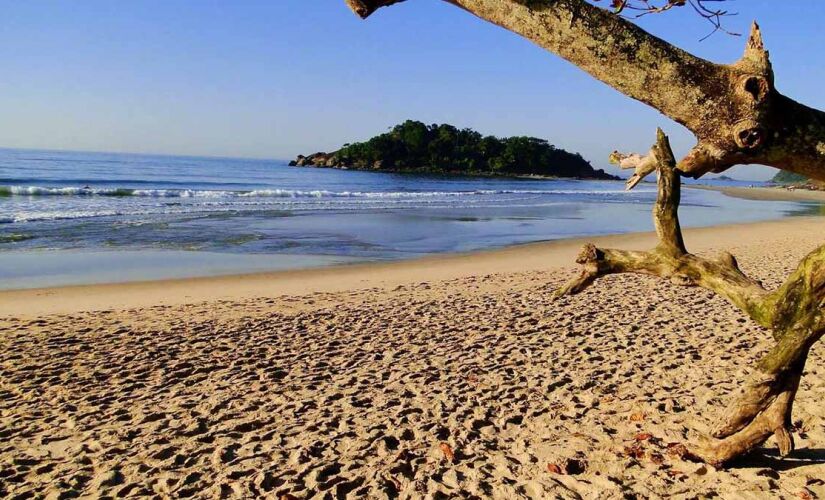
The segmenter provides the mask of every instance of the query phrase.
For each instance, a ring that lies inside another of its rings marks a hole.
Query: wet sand
[[[721,495],[726,498],[825,498],[825,360],[821,344],[813,348],[794,411],[797,453],[780,461],[771,441],[762,452],[721,471],[682,459],[667,445],[684,442],[711,423],[748,369],[771,344],[770,335],[723,300],[701,289],[676,287],[663,280],[642,276],[609,276],[578,296],[553,301],[550,293],[576,272],[571,264],[580,240],[526,245],[503,250],[402,262],[228,277],[0,292],[0,496],[103,496],[327,498],[450,498],[606,498]],[[687,230],[688,248],[705,255],[728,248],[746,272],[775,288],[804,254],[823,243],[824,218],[798,218],[766,223]],[[651,233],[595,238],[602,245],[644,249],[655,242]]]

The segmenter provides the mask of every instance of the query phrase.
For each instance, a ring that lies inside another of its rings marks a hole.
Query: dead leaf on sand
[[[635,443],[634,445],[628,447],[624,447],[622,451],[618,455],[636,459],[638,460],[644,458],[645,454],[645,451],[639,443]]]
[[[547,468],[548,472],[555,474],[564,474],[563,470],[559,465],[551,463],[547,463]]]
[[[565,475],[576,475],[584,473],[587,469],[588,464],[586,460],[582,458],[571,458],[563,461],[562,465],[551,463],[547,463],[547,471],[554,474]]]
[[[445,457],[447,461],[451,462],[455,462],[455,454],[453,450],[448,443],[442,442],[439,446]]]

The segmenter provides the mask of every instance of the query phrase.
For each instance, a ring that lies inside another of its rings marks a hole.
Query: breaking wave
[[[118,188],[64,187],[19,186],[0,186],[0,196],[8,197],[13,196],[60,196],[174,198],[386,198],[390,199],[403,198],[422,198],[512,194],[541,195],[610,195],[625,194],[624,190],[594,190],[590,191],[574,190],[484,190],[462,191],[419,191],[375,192],[311,190],[264,189],[245,191],[180,189],[140,189]]]

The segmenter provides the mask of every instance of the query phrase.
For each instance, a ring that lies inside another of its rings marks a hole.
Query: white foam
[[[71,211],[38,211],[17,213],[10,217],[0,217],[0,222],[12,223],[57,220],[64,220],[111,216],[123,215],[123,213],[116,211],[82,211],[75,210]]]
[[[175,189],[136,189],[114,188],[64,187],[55,188],[36,186],[0,186],[0,194],[16,196],[113,196],[163,198],[384,198],[388,199],[411,198],[459,197],[470,196],[501,195],[619,195],[627,194],[624,190],[484,190],[462,191],[418,191],[376,192],[312,190],[265,189],[246,191]]]

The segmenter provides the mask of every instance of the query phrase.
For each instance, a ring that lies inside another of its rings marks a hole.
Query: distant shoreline
[[[818,191],[803,189],[790,189],[779,187],[735,187],[700,185],[686,185],[687,188],[721,192],[727,196],[741,199],[761,201],[779,201],[802,202],[808,201],[825,203],[825,191]]]
[[[611,176],[614,178],[596,177],[573,177],[553,176],[537,174],[520,174],[496,173],[481,171],[460,171],[438,170],[414,169],[377,169],[365,167],[343,166],[305,165],[297,165],[289,164],[290,167],[309,169],[318,169],[347,170],[359,172],[427,176],[457,178],[491,178],[537,180],[579,180],[594,181],[623,182],[626,180],[616,176]]]

